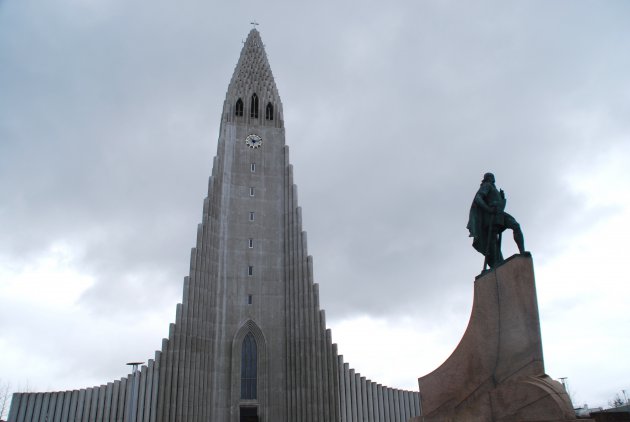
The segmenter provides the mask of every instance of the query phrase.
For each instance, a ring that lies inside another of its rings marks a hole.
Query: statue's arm
[[[488,212],[492,212],[492,208],[487,204],[483,196],[483,193],[480,188],[480,191],[475,195],[474,202],[482,209]]]
[[[487,212],[492,212],[492,207],[490,207],[484,198],[488,193],[488,188],[485,186],[481,186],[477,192],[474,202],[478,207]]]

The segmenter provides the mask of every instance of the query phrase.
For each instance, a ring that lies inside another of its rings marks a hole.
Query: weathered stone
[[[422,417],[412,421],[437,422],[464,421],[469,422],[575,421],[575,414],[568,396],[561,385],[545,375],[532,257],[516,255],[497,268],[478,277],[475,282],[473,307],[468,327],[457,348],[445,362],[433,372],[419,379]]]

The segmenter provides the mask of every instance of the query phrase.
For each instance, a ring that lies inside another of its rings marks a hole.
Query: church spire
[[[241,122],[251,125],[259,125],[283,127],[282,105],[260,34],[254,27],[249,33],[243,47],[237,64],[228,88],[224,109],[224,120],[237,123]]]

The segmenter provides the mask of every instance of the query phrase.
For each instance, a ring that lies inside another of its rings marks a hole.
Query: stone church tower
[[[366,379],[349,367],[338,354],[319,304],[318,285],[313,282],[312,261],[308,254],[285,136],[282,104],[258,30],[252,29],[245,43],[228,88],[222,114],[218,146],[195,246],[192,250],[189,276],[185,278],[182,303],[177,305],[176,318],[155,357],[134,374],[100,386],[72,391],[44,393],[18,393],[14,397],[8,421],[158,421],[277,422],[406,421],[419,414],[419,393],[388,388]]]

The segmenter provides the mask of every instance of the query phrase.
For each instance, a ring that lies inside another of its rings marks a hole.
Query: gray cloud
[[[221,5],[198,1],[111,2],[70,0],[35,2],[0,2],[0,188],[2,192],[0,254],[10,262],[27,264],[63,240],[78,253],[76,269],[94,277],[94,284],[80,297],[81,312],[112,315],[123,320],[132,307],[139,316],[161,315],[164,334],[186,272],[214,155],[223,98],[250,20],[257,19],[284,105],[287,134],[317,281],[321,284],[322,304],[332,321],[360,314],[393,318],[408,314],[423,320],[441,320],[470,295],[469,287],[483,260],[471,248],[465,227],[468,208],[483,173],[491,169],[509,196],[508,208],[523,225],[527,243],[538,263],[550,261],[579,233],[611,211],[604,204],[591,210],[566,180],[580,166],[588,173],[592,158],[628,141],[628,57],[619,49],[628,43],[628,5],[619,1],[595,5],[571,2],[406,2],[390,5],[368,2],[357,8],[350,3],[320,2],[300,6],[293,2],[259,3],[239,1]],[[4,336],[22,347],[45,333],[24,337],[18,328],[34,326],[41,311],[32,310],[33,318],[5,320],[17,328]],[[91,379],[119,371],[121,352],[112,351],[106,370],[86,376]],[[157,337],[133,351],[148,355],[160,345]],[[113,346],[99,343],[82,354],[96,357]],[[66,356],[65,342],[57,342],[51,356]],[[80,333],[66,338],[69,345],[80,343]],[[68,324],[72,318],[63,315],[57,324]],[[102,334],[113,343],[116,333]]]

